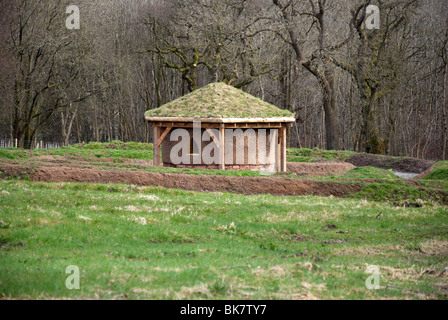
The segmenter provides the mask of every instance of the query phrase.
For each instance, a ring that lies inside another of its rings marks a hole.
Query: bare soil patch
[[[358,167],[371,166],[384,169],[392,169],[400,172],[413,173],[421,173],[433,166],[437,162],[435,161],[418,159],[414,158],[397,158],[385,156],[368,154],[356,154],[345,161]]]
[[[288,172],[296,173],[302,176],[324,176],[332,174],[341,174],[351,170],[355,168],[355,166],[349,163],[341,162],[336,162],[332,163],[287,163],[287,168]]]
[[[26,174],[34,181],[57,182],[116,183],[131,184],[141,186],[158,186],[170,188],[208,192],[229,192],[247,194],[297,195],[314,195],[342,197],[359,191],[363,187],[359,184],[328,182],[323,182],[277,177],[245,177],[193,175],[183,174],[172,174],[136,171],[101,170],[59,167],[39,167],[35,169],[26,168],[19,166],[3,166],[2,172],[8,176],[16,176],[22,174]]]
[[[5,177],[22,178],[28,178],[35,181],[58,182],[112,183],[132,184],[142,186],[159,186],[163,187],[198,191],[215,192],[220,191],[247,194],[300,195],[314,195],[343,197],[360,191],[364,185],[360,182],[377,182],[377,179],[365,180],[359,180],[354,179],[343,183],[339,182],[332,182],[316,181],[287,177],[292,173],[302,177],[326,176],[332,174],[341,174],[355,168],[354,164],[341,162],[317,163],[288,163],[288,173],[280,173],[275,176],[247,177],[199,175],[176,173],[161,173],[144,171],[146,167],[152,165],[152,161],[147,160],[129,159],[95,158],[91,159],[72,157],[45,155],[47,156],[34,157],[25,162],[14,160],[5,160],[0,162],[0,175]],[[418,187],[420,183],[416,181],[408,180],[404,183]],[[98,162],[104,163],[98,167]],[[118,161],[121,166],[115,166]]]
[[[100,164],[104,167],[113,169],[114,164],[129,165],[130,169],[136,168],[143,169],[147,166],[153,166],[153,160],[135,159],[94,158],[73,157],[54,155],[41,155],[43,156],[30,157],[27,164],[31,167],[56,167],[83,168],[102,169],[97,166]],[[295,163],[291,162],[287,164],[288,173],[293,173],[299,176],[304,177],[327,176],[333,174],[341,174],[355,168],[352,164],[341,162],[319,163]],[[20,165],[22,161],[12,161],[0,162],[0,165]]]

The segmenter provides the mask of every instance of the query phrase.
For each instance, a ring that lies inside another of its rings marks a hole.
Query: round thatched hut
[[[278,108],[251,95],[224,83],[213,83],[206,86],[153,110],[146,112],[146,119],[154,126],[154,165],[158,166],[162,164],[169,167],[244,170],[256,170],[267,169],[271,171],[286,171],[286,127],[296,121],[292,113]]]

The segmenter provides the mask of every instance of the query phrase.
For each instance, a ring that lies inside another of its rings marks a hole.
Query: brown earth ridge
[[[391,169],[399,172],[412,173],[416,173],[420,174],[432,167],[437,161],[419,159],[415,158],[400,158],[387,156],[367,154],[361,153],[362,154],[357,154],[349,158],[346,162],[358,167],[371,166],[384,169]]]
[[[61,156],[42,156],[30,158],[28,162],[23,162],[19,160],[0,160],[0,176],[18,178],[27,178],[33,181],[58,182],[107,183],[113,183],[128,184],[140,186],[156,186],[188,190],[211,192],[229,192],[247,194],[298,195],[313,195],[343,197],[360,191],[363,186],[362,182],[375,182],[380,180],[370,179],[359,180],[354,179],[341,182],[316,181],[307,179],[305,177],[336,175],[344,173],[358,166],[364,166],[368,165],[386,168],[390,167],[398,171],[422,172],[417,178],[422,178],[431,171],[430,166],[435,162],[426,160],[412,159],[396,159],[363,154],[352,156],[347,162],[288,163],[288,173],[280,174],[273,176],[250,177],[199,175],[176,173],[165,173],[144,171],[147,167],[152,165],[152,161],[145,160],[123,159],[116,160],[107,158],[94,159],[84,159]],[[413,178],[413,180],[400,180],[409,185],[418,187],[422,184]],[[293,178],[282,176],[291,174],[302,178]],[[101,168],[98,168],[97,162],[101,162]],[[121,167],[117,168],[117,162]]]
[[[21,166],[4,166],[1,170],[6,176],[17,177],[21,175],[27,175],[33,181],[81,183],[120,183],[141,186],[155,186],[204,192],[229,192],[247,194],[298,195],[316,195],[341,197],[359,191],[363,187],[359,184],[324,182],[278,177],[248,177],[216,176],[181,174],[157,173],[153,172],[135,171],[103,170],[59,167],[51,167],[25,168]]]

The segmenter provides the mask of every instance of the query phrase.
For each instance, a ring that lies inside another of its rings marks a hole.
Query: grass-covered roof
[[[283,110],[232,86],[222,83],[212,83],[164,105],[159,108],[147,111],[146,117],[149,121],[155,118],[212,118],[216,119],[235,118],[243,118],[247,119],[260,118],[292,118],[293,114],[287,110]]]

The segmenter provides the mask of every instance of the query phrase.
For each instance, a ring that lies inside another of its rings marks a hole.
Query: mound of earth
[[[413,158],[399,158],[386,156],[367,154],[356,154],[345,161],[358,167],[371,166],[384,169],[391,169],[399,172],[414,173],[421,173],[433,166],[436,162],[435,161],[425,160]]]
[[[422,179],[424,178],[432,172],[434,171],[434,167],[433,169],[432,167],[424,171],[415,177],[413,178],[416,179]]]
[[[293,163],[289,162],[291,163],[287,163],[287,171],[289,172],[296,173],[302,176],[323,176],[331,174],[341,174],[351,170],[355,168],[355,166],[349,163],[340,162],[328,163]]]
[[[227,192],[248,194],[296,195],[313,195],[343,197],[361,191],[362,185],[355,183],[347,183],[341,184],[334,182],[324,182],[278,177],[248,177],[193,175],[183,174],[172,174],[138,171],[101,170],[57,167],[39,167],[34,169],[17,166],[6,166],[1,170],[5,175],[14,177],[26,174],[32,181],[86,183],[111,183],[130,184],[140,186],[159,186],[167,188],[190,190],[205,192]]]
[[[343,183],[318,181],[277,176],[247,177],[177,174],[141,171],[101,170],[90,168],[46,167],[38,167],[14,165],[0,165],[0,177],[10,178],[27,179],[34,181],[79,183],[126,184],[141,186],[157,186],[168,188],[190,190],[201,192],[225,192],[245,194],[267,194],[289,196],[307,195],[345,197],[359,192],[364,186],[356,181]],[[409,180],[403,183],[419,187],[419,182]],[[437,195],[441,195],[447,201],[445,192],[436,190]],[[376,182],[381,180],[372,179],[364,182]]]

